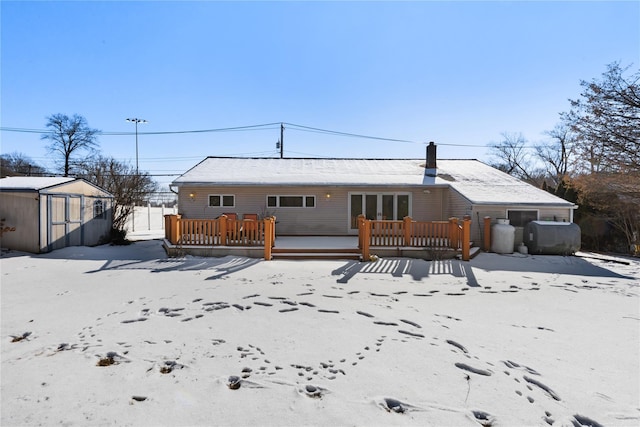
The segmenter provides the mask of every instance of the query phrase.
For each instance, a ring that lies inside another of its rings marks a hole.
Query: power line
[[[424,143],[409,140],[389,138],[366,135],[350,133],[347,132],[335,131],[324,129],[301,125],[285,122],[288,127],[293,127],[297,130],[336,135],[341,136],[354,137],[366,139],[380,140],[385,141],[394,142],[417,143]]]
[[[270,123],[243,126],[219,128],[195,130],[165,131],[155,131],[139,132],[138,135],[161,135],[192,134],[226,132],[273,130],[280,129],[282,134],[283,125],[287,125],[288,129],[304,132],[317,133],[338,136],[373,140],[391,142],[395,142],[417,144],[426,144],[426,141],[418,141],[405,139],[376,136],[320,128],[286,122],[274,122]],[[6,127],[0,127],[0,131],[22,133],[37,133],[44,134],[54,132],[47,129],[39,129]],[[482,146],[470,144],[444,143],[437,143],[441,146],[462,147],[487,148],[492,144]],[[135,134],[131,132],[100,131],[97,134],[105,136],[129,136]],[[528,148],[533,146],[525,146]]]
[[[275,129],[279,128],[280,123],[268,123],[264,124],[222,128],[195,130],[165,131],[158,131],[138,132],[139,135],[160,135],[179,134],[202,133],[227,132],[237,131],[264,130]],[[0,127],[0,131],[24,133],[41,133],[43,134],[54,133],[54,131],[47,129],[35,129],[6,127]],[[129,136],[134,134],[134,132],[97,131],[97,134],[107,136]],[[269,126],[273,126],[278,124],[278,127],[266,127]]]

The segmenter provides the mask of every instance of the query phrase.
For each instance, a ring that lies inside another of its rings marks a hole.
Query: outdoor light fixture
[[[331,198],[331,195],[328,191],[325,196],[327,200]]]
[[[190,199],[193,200],[195,199],[196,194],[192,192],[192,193],[189,194]]]

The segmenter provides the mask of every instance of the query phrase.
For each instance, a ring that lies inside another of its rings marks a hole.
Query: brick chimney
[[[435,174],[437,166],[436,157],[436,145],[432,140],[426,148],[426,168],[429,174]]]

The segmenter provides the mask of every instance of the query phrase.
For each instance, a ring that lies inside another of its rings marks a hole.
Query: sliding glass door
[[[401,220],[406,216],[410,215],[410,193],[350,193],[349,202],[349,231],[357,233],[358,224],[357,219],[359,215],[364,214],[367,219],[374,220]]]

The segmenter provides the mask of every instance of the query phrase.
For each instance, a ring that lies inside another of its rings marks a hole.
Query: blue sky
[[[501,132],[521,132],[532,144],[545,139],[543,132],[554,128],[560,112],[569,110],[569,100],[579,97],[581,81],[599,77],[613,61],[638,68],[640,61],[640,2],[361,2],[145,2],[22,2],[1,1],[1,127],[44,130],[47,116],[56,113],[84,115],[90,126],[108,133],[99,137],[102,154],[135,164],[134,126],[124,119],[137,116],[150,122],[139,126],[139,168],[154,174],[182,173],[208,155],[275,156],[280,126],[248,131],[152,135],[144,133],[214,129],[284,122],[311,127],[409,141],[397,142],[329,135],[285,126],[284,154],[293,157],[424,157],[424,142],[436,141],[440,158],[476,158],[488,161],[486,144],[500,140]],[[1,153],[21,152],[44,166],[53,166],[38,133],[1,131]],[[164,185],[173,178],[158,177]]]

